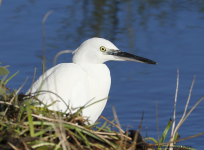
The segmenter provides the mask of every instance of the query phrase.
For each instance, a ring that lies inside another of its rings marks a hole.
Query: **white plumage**
[[[82,110],[82,115],[88,117],[90,123],[94,123],[98,118],[102,112],[105,107],[111,84],[110,72],[107,66],[103,63],[110,60],[114,60],[125,61],[125,60],[141,62],[152,64],[156,64],[156,62],[137,56],[124,52],[120,51],[114,44],[107,40],[100,38],[91,38],[82,43],[79,47],[75,50],[73,58],[73,63],[63,63],[53,67],[45,72],[33,85],[27,92],[26,94],[30,93],[36,95],[36,92],[40,90],[40,86],[42,91],[50,91],[54,93],[43,92],[38,97],[43,103],[49,105],[54,101],[59,100],[55,104],[49,107],[50,110],[60,111],[64,112],[68,109],[67,106],[70,108],[78,108],[83,106],[88,103],[89,104],[93,103],[100,100],[104,99],[106,100],[101,101],[86,108]],[[78,109],[77,109],[71,113],[75,113]]]

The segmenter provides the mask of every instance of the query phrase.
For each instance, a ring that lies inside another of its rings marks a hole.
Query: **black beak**
[[[116,57],[116,58],[121,60],[128,61],[132,61],[144,63],[151,64],[157,64],[156,62],[149,59],[138,56],[125,52],[118,50],[111,50],[106,52],[110,55],[112,55]]]

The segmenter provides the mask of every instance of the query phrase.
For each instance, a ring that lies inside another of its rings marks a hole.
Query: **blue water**
[[[114,0],[111,1],[105,0],[100,1],[96,0],[83,1],[75,0],[66,1],[62,0],[57,1],[53,0],[48,1],[44,0],[39,1],[35,0],[21,0],[17,1],[3,0],[0,7],[0,60],[3,66],[10,65],[9,69],[12,75],[19,70],[18,74],[8,85],[8,87],[18,89],[28,76],[29,78],[22,90],[24,92],[30,87],[32,80],[34,69],[37,66],[37,78],[42,72],[42,20],[44,16],[48,11],[52,10],[53,12],[47,19],[45,24],[46,34],[46,54],[47,68],[53,67],[53,58],[59,51],[67,49],[74,50],[85,40],[92,37],[102,37],[112,41],[119,49],[141,56],[151,59],[159,63],[156,66],[131,62],[108,62],[107,64],[111,71],[112,83],[110,93],[110,98],[105,109],[101,115],[113,120],[112,109],[114,105],[120,122],[124,130],[130,125],[135,129],[138,129],[143,110],[144,114],[142,136],[146,137],[146,127],[148,137],[153,137],[157,139],[156,116],[156,99],[158,104],[158,115],[160,136],[173,113],[173,109],[176,86],[177,68],[179,69],[179,81],[178,98],[176,116],[176,125],[182,115],[194,75],[196,75],[195,81],[188,110],[204,95],[204,2],[195,0],[166,1],[156,0],[152,1]],[[184,123],[179,130],[182,139],[183,138],[203,132],[204,116],[203,102],[201,102]],[[200,149],[204,148],[203,143],[204,135],[178,143],[181,145],[189,145],[196,149]],[[58,58],[57,63],[66,62],[71,62],[72,54],[64,54]]]

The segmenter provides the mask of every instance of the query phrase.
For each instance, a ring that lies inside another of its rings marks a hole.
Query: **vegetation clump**
[[[81,116],[79,112],[74,114],[62,112],[49,111],[47,104],[40,108],[33,105],[31,105],[34,100],[41,103],[37,96],[25,95],[22,93],[18,94],[25,83],[17,90],[12,91],[6,87],[6,83],[15,76],[18,72],[6,80],[6,78],[9,72],[5,67],[0,67],[0,121],[0,149],[16,149],[14,150],[25,149],[47,150],[52,149],[56,150],[65,149],[74,150],[83,149],[92,149],[96,150],[101,149],[147,150],[152,149],[169,149],[169,147],[172,142],[164,143],[164,141],[172,123],[171,118],[168,123],[161,137],[158,141],[153,138],[142,138],[140,133],[141,131],[142,119],[139,128],[140,132],[133,130],[124,131],[120,126],[114,107],[113,106],[113,111],[115,119],[112,121],[107,120],[105,117],[101,116],[95,124],[88,124],[88,118]],[[173,140],[173,149],[181,150],[188,149],[193,149],[193,148],[177,146],[175,144],[179,137],[177,131]],[[147,140],[151,140],[155,143],[153,144],[148,143]],[[98,123],[102,120],[103,124]]]

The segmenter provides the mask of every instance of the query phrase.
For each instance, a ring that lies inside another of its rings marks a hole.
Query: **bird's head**
[[[150,64],[157,64],[157,63],[151,60],[125,52],[119,50],[114,44],[107,40],[102,38],[91,38],[82,43],[74,52],[73,61],[73,63],[80,64],[88,63],[97,64],[101,64],[107,61],[113,60],[116,61],[132,61]]]

